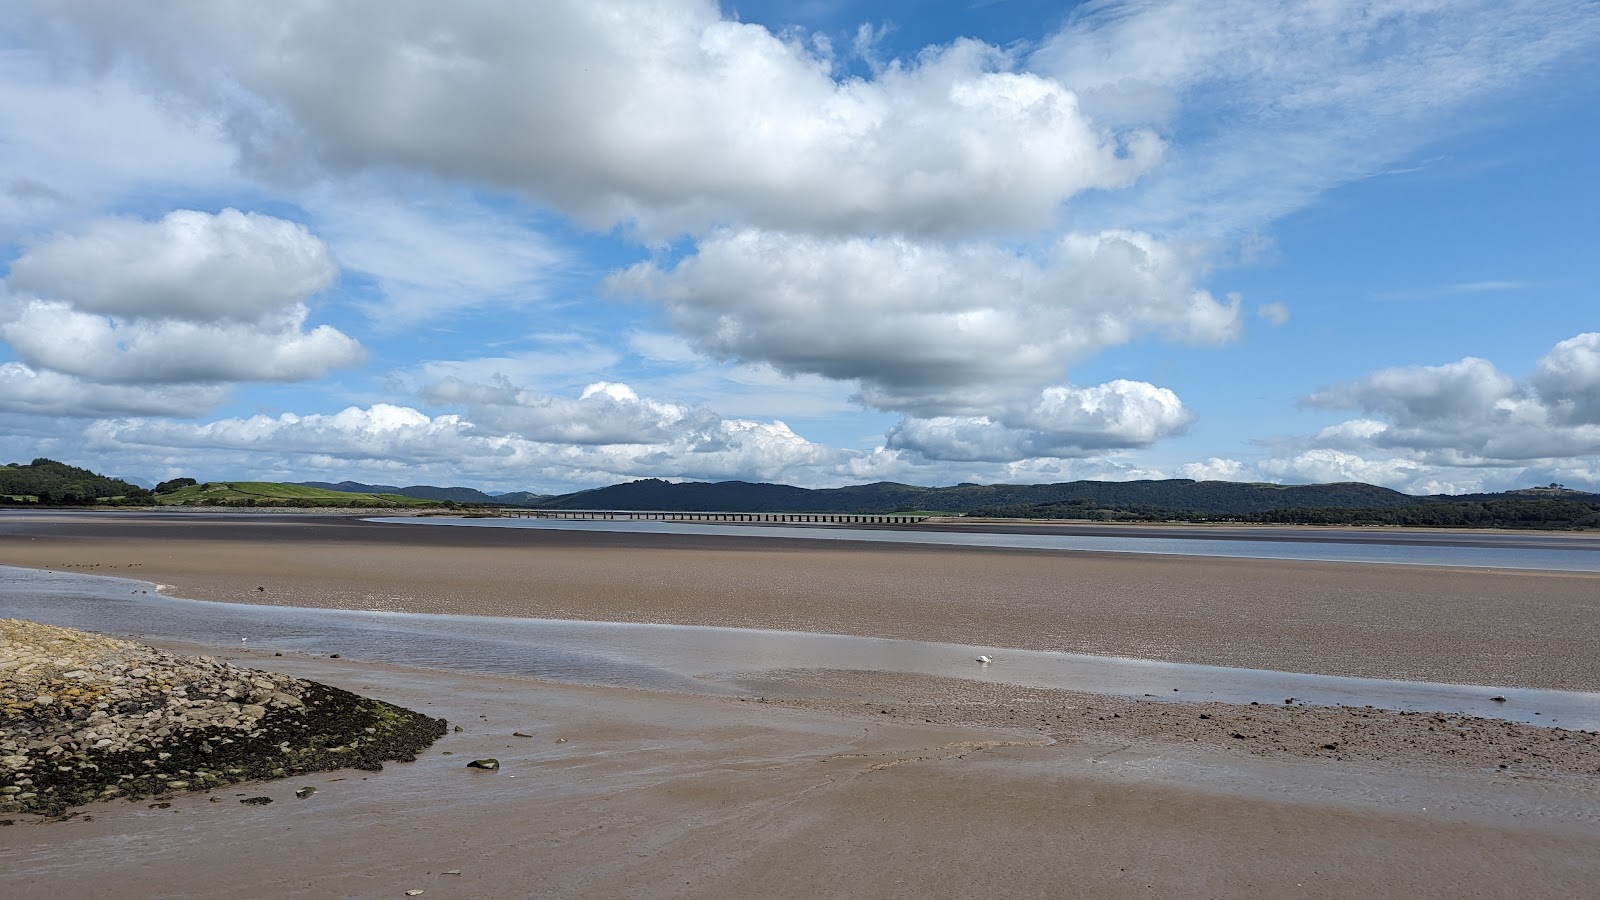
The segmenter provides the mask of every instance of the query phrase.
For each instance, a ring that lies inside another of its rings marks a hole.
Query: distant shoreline
[[[1431,527],[1381,524],[1334,524],[1155,521],[1110,521],[1086,519],[1051,519],[948,516],[929,516],[916,525],[950,529],[965,526],[990,527],[1009,530],[1040,528],[1044,534],[1065,529],[1085,529],[1085,533],[1105,533],[1119,529],[1155,530],[1166,529],[1190,533],[1208,529],[1289,531],[1300,530],[1322,534],[1332,532],[1405,534],[1518,535],[1549,535],[1600,541],[1600,530],[1576,529]],[[451,509],[443,507],[338,507],[198,506],[163,505],[147,506],[50,506],[0,505],[0,513],[97,513],[115,515],[140,514],[169,514],[194,516],[265,515],[355,517],[495,517],[502,514],[531,511],[521,507],[482,509]],[[670,511],[614,510],[620,513],[666,514]],[[896,525],[856,526],[902,528],[918,526]]]

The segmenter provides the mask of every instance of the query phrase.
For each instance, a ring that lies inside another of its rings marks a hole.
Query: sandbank
[[[431,896],[1178,896],[1579,896],[1600,876],[1600,786],[1593,735],[1453,718],[1402,717],[1375,711],[1153,704],[991,684],[858,672],[769,672],[737,698],[717,698],[428,671],[254,649],[177,647],[321,681],[461,723],[421,759],[374,774],[335,772],[245,788],[280,800],[263,808],[180,793],[165,810],[123,803],[97,805],[69,823],[23,822],[0,830],[0,892],[9,897],[106,896]],[[1367,676],[1580,690],[1600,688],[1595,576],[1218,559],[807,543],[766,540],[393,526],[339,518],[84,515],[0,517],[0,563],[160,581],[174,595],[233,602],[797,629]],[[467,772],[466,760],[498,756],[500,773]]]

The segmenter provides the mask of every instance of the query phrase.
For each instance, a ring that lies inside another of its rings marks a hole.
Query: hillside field
[[[395,494],[373,494],[345,492],[278,482],[210,482],[203,484],[187,486],[171,492],[157,495],[157,504],[168,506],[279,506],[374,507],[437,507],[437,502]]]

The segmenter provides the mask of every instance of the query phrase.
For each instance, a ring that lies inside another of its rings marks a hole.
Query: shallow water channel
[[[163,596],[148,582],[0,566],[0,614],[136,638],[320,654],[429,668],[536,677],[569,682],[708,694],[746,693],[739,682],[780,670],[803,669],[861,670],[949,677],[1176,702],[1282,703],[1289,698],[1308,705],[1346,705],[1467,714],[1582,730],[1600,729],[1600,693],[1438,684],[1233,668],[943,643],[755,629],[318,609],[209,602]]]
[[[1338,532],[1286,540],[1283,535],[1303,532],[1209,528],[1205,526],[1148,536],[1117,534],[1046,534],[1003,531],[962,531],[936,527],[907,529],[753,524],[724,524],[643,520],[416,517],[374,517],[367,521],[398,525],[535,529],[640,534],[792,539],[1036,550],[1066,552],[1133,553],[1238,558],[1600,573],[1600,540],[1533,534],[1447,534],[1390,531]]]

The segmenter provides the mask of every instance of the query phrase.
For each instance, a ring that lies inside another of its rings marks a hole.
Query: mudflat
[[[280,801],[260,808],[179,793],[167,808],[101,803],[70,822],[22,822],[0,830],[0,892],[9,897],[108,896],[473,896],[1152,896],[1325,897],[1582,896],[1600,875],[1600,755],[1596,735],[1452,717],[1401,716],[1380,711],[1156,703],[953,680],[838,671],[774,673],[739,697],[699,697],[418,670],[237,648],[208,648],[233,662],[303,676],[451,720],[453,730],[421,759],[375,774],[336,772],[248,787]],[[388,525],[330,516],[0,515],[0,563],[153,580],[179,596],[235,602],[797,629],[1355,675],[1581,690],[1600,688],[1595,576],[1287,562]],[[468,759],[497,756],[500,772],[467,771]]]
[[[940,641],[1340,675],[1573,690],[1600,690],[1600,575],[1118,554],[1069,553],[678,535],[641,535],[384,524],[346,517],[131,514],[0,515],[0,564],[126,576],[166,584],[173,595],[220,601],[423,612],[752,627]]]
[[[382,773],[324,773],[203,794],[177,794],[165,809],[126,803],[99,804],[70,822],[22,823],[0,830],[0,893],[15,898],[402,896],[417,889],[426,897],[1191,897],[1583,897],[1600,875],[1600,829],[1593,786],[1545,777],[1503,777],[1368,764],[1240,759],[1170,744],[1100,738],[1057,743],[1014,729],[888,722],[745,701],[554,684],[255,653],[223,653],[230,663],[274,669],[400,703],[462,725],[415,763],[389,765]],[[497,773],[468,770],[465,761],[488,755],[501,761]],[[272,796],[268,806],[240,806],[243,794]]]

